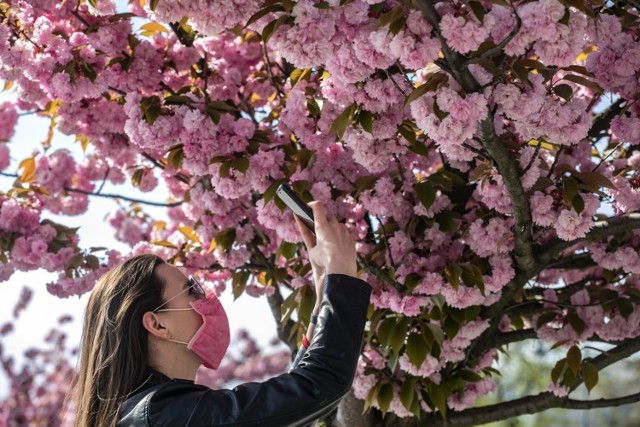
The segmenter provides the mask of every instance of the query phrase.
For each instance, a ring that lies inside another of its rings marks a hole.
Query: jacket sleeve
[[[361,349],[364,327],[371,289],[364,281],[346,275],[332,274],[327,276],[318,323],[310,346],[299,365],[288,373],[277,376],[261,383],[246,383],[229,390],[213,390],[203,386],[181,383],[172,383],[159,388],[148,401],[148,425],[157,426],[181,425],[208,426],[302,426],[330,412],[350,389]]]

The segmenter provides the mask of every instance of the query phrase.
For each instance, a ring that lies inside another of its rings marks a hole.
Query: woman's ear
[[[168,338],[168,330],[157,314],[150,311],[144,313],[142,320],[143,326],[150,334],[159,338]]]

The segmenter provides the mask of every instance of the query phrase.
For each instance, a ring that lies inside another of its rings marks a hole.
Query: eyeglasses
[[[184,309],[161,309],[161,308],[180,295],[185,292],[188,291],[189,294],[194,296],[198,299],[205,298],[206,294],[202,286],[193,276],[189,276],[187,280],[188,287],[177,294],[153,310],[154,313],[166,311],[189,310],[192,308]]]
[[[192,276],[188,276],[190,277],[186,280],[189,285],[189,286],[188,290],[189,294],[195,295],[197,298],[201,298],[206,297],[206,294],[204,289],[200,283]]]

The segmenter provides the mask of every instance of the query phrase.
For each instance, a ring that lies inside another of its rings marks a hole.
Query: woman
[[[317,320],[314,333],[312,324],[303,342],[308,348],[301,362],[289,372],[261,383],[247,383],[230,390],[214,390],[193,383],[199,365],[217,368],[229,342],[229,331],[224,310],[215,297],[205,297],[199,285],[175,267],[152,255],[144,255],[129,259],[102,277],[93,290],[86,310],[77,386],[77,409],[76,426],[208,426],[231,425],[254,426],[294,426],[303,425],[330,412],[350,388],[360,350],[370,291],[369,285],[356,277],[356,256],[354,244],[345,227],[333,218],[328,218],[322,204],[310,203],[316,220],[315,235],[295,218],[308,251],[316,282],[317,302],[312,318]]]

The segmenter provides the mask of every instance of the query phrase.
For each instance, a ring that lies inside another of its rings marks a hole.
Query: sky
[[[79,345],[82,325],[81,319],[89,294],[62,299],[48,293],[45,284],[56,279],[56,274],[40,270],[28,272],[16,272],[7,282],[0,282],[0,326],[12,320],[12,312],[23,287],[27,286],[33,290],[33,299],[14,326],[14,331],[2,340],[5,345],[5,352],[14,356],[20,366],[24,351],[32,347],[43,348],[45,336],[61,315],[70,314],[74,319],[62,328],[68,335],[68,347]],[[64,217],[48,214],[48,218],[71,227],[79,227],[80,247],[87,248],[93,246],[117,249],[126,254],[129,249],[127,245],[114,239],[112,227],[106,223],[105,217],[118,206],[113,199],[91,197],[87,213],[74,217]],[[229,287],[221,298],[229,318],[232,334],[240,328],[247,328],[262,347],[266,347],[275,334],[276,326],[265,297],[257,299],[244,294],[234,303]],[[48,131],[49,119],[33,115],[26,115],[19,118],[15,134],[9,144],[12,162],[6,173],[16,173],[20,161],[32,155],[33,151],[39,149]],[[146,200],[165,202],[166,198],[161,185],[151,193],[142,193],[130,186],[115,186],[107,184],[102,192],[121,194]],[[77,160],[83,155],[80,145],[74,142],[74,137],[63,135],[57,132],[53,140],[51,150],[64,148],[70,150]],[[8,379],[0,371],[0,400],[7,396],[8,390]],[[143,205],[143,210],[158,219],[166,218],[161,209]],[[0,191],[5,192],[12,188],[13,178],[0,176]],[[15,96],[11,90],[0,94],[0,103],[11,99]],[[119,12],[126,6],[126,1],[117,1]],[[0,90],[5,83],[0,81]]]

